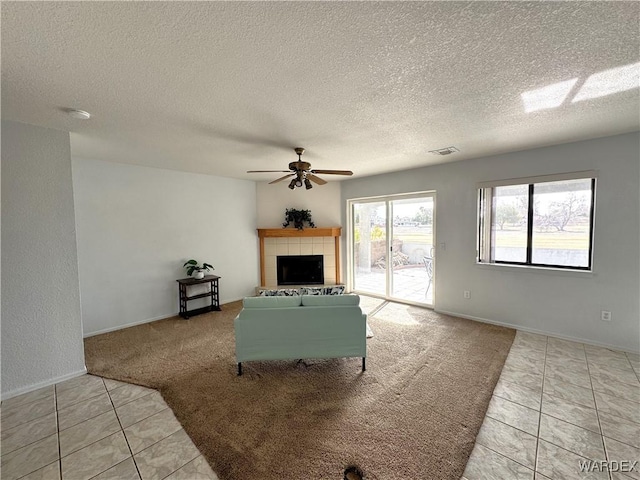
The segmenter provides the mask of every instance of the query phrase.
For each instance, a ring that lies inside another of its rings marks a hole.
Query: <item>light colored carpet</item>
[[[516,331],[441,315],[426,309],[390,303],[368,320],[376,336],[368,340],[367,372],[361,373],[359,359],[312,360],[244,363],[245,375],[237,378],[234,351],[233,319],[242,306],[240,302],[223,305],[223,310],[185,320],[175,317],[85,339],[86,364],[90,373],[159,389],[192,439],[222,480],[264,480],[339,479],[346,465],[359,465],[368,480],[421,479],[460,479]]]

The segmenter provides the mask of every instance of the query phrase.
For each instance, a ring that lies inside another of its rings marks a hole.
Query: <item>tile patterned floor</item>
[[[1,421],[1,480],[141,480],[214,480],[218,478],[189,438],[159,393],[155,390],[89,375],[84,375],[68,381],[34,391],[2,402]]]
[[[497,385],[464,475],[463,480],[570,480],[575,479],[640,480],[640,466],[628,472],[580,472],[579,461],[640,461],[640,356],[533,334],[518,332]],[[216,476],[184,431],[157,391],[89,375],[85,375],[2,402],[1,480],[96,480],[117,479],[218,480]],[[385,303],[371,298],[366,309],[375,309]]]
[[[550,480],[594,479],[613,480],[640,479],[640,356],[529,333],[518,332],[497,385],[463,477],[467,480]],[[633,471],[604,471],[580,472],[580,461],[611,461],[611,470],[623,470],[621,461],[638,462]]]

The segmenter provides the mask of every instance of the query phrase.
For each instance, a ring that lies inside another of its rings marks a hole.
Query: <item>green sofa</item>
[[[248,297],[243,300],[243,308],[234,321],[238,375],[242,375],[242,363],[247,361],[321,358],[362,357],[362,370],[366,370],[366,316],[359,307],[359,295],[296,295],[294,296]]]

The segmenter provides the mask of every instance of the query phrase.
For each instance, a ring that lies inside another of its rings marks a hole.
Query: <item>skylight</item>
[[[640,62],[622,66],[596,73],[589,77],[573,99],[572,103],[590,99],[597,98],[620,92],[629,90],[640,87]]]
[[[570,80],[565,81],[546,86],[535,90],[531,90],[523,93],[521,95],[527,113],[540,110],[554,108],[559,106],[563,103],[578,79],[578,77]]]

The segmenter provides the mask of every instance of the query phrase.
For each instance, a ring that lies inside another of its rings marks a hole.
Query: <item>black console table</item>
[[[178,279],[177,281],[179,285],[179,297],[180,311],[179,315],[184,319],[188,319],[189,317],[213,311],[220,311],[219,298],[219,288],[218,281],[220,277],[213,275],[208,275],[200,279],[190,278]],[[188,301],[200,298],[211,297],[211,304],[212,305],[188,311],[187,306]],[[210,286],[209,291],[204,293],[190,296],[187,295],[187,287],[209,283]]]

